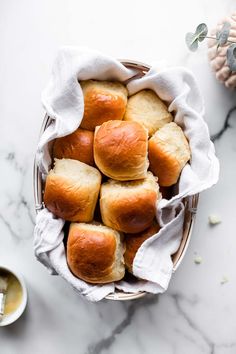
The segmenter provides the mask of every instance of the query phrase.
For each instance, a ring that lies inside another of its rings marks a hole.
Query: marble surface
[[[0,63],[0,172],[0,262],[21,272],[26,279],[29,296],[28,306],[22,318],[11,326],[0,329],[0,354],[118,354],[128,352],[132,354],[199,354],[236,354],[236,271],[235,262],[236,246],[234,222],[235,218],[236,140],[236,92],[230,92],[217,82],[210,70],[206,55],[206,47],[204,42],[197,53],[189,53],[184,44],[185,33],[194,29],[199,22],[207,22],[211,28],[220,17],[235,11],[234,0],[181,0],[177,2],[153,0],[128,2],[59,0],[26,1],[0,0],[0,44],[1,48]],[[194,71],[206,102],[206,117],[211,133],[215,138],[216,149],[221,165],[220,181],[215,187],[201,195],[195,227],[190,245],[184,261],[173,277],[168,291],[161,296],[148,296],[137,301],[124,303],[108,301],[92,304],[80,299],[62,279],[50,276],[42,265],[35,260],[32,250],[32,237],[35,217],[33,202],[32,169],[35,149],[44,112],[40,102],[40,94],[49,77],[53,59],[59,46],[67,44],[90,46],[119,58],[129,58],[148,62],[163,59],[174,65],[183,65]],[[221,224],[214,226],[208,225],[208,216],[213,213],[219,215],[222,220]],[[202,256],[202,263],[197,265],[193,262],[196,255]],[[224,277],[228,277],[228,283],[221,284]]]

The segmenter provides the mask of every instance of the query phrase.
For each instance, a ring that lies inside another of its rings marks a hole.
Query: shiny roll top
[[[158,181],[159,185],[165,187],[173,185],[177,182],[181,172],[183,168],[191,157],[189,145],[187,140],[181,128],[180,128],[176,123],[172,122],[165,125],[157,131],[149,141],[149,145],[148,154],[150,165],[150,169],[154,175],[158,177]]]
[[[118,82],[99,81],[93,80],[89,80],[85,81],[81,81],[80,84],[83,92],[84,98],[84,115],[80,127],[84,129],[95,131],[95,127],[100,125],[105,122],[111,120],[122,120],[126,109],[127,99],[128,92],[126,88],[122,83]]]
[[[128,233],[136,233],[142,231],[151,225],[155,215],[156,209],[156,205],[159,195],[159,190],[156,178],[152,174],[151,172],[148,172],[147,177],[141,180],[136,181],[124,182],[109,180],[101,186],[100,199],[100,206],[102,219],[104,224],[117,230]]]
[[[89,222],[93,220],[93,216],[101,184],[101,173],[96,169],[79,161],[68,159],[55,159],[55,164],[53,169],[49,173],[46,180],[44,198],[44,202],[47,208],[57,216],[69,221]]]
[[[164,102],[158,97],[154,91],[150,90],[143,90],[129,97],[125,114],[124,119],[126,121],[135,121],[143,125],[148,131],[149,136],[151,136],[160,128],[173,120],[172,114],[168,112],[168,109]]]
[[[113,179],[123,181],[141,179],[147,177],[148,161],[147,157],[148,141],[148,135],[147,131],[143,126],[136,122],[127,122],[114,120],[103,123],[101,126],[96,128],[94,140],[94,157],[96,165],[103,174]]]
[[[94,165],[93,148],[94,133],[90,131],[78,128],[75,132],[64,137],[58,138],[55,141],[53,147],[53,157],[59,159],[65,158],[70,159],[78,160],[84,163],[92,166]]]
[[[125,271],[123,255],[124,251],[124,247],[121,239],[122,237],[120,233],[105,226],[101,225],[78,223],[72,223],[70,226],[67,244],[67,261],[70,269],[74,275],[90,283],[106,283],[123,279]]]

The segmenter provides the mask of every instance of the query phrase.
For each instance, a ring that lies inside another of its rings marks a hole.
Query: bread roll
[[[71,159],[78,160],[89,165],[94,165],[93,150],[93,145],[94,133],[90,131],[78,128],[75,132],[64,137],[59,138],[55,140],[53,147],[53,157],[59,159],[66,158]]]
[[[67,244],[67,261],[70,269],[75,276],[90,283],[107,283],[120,280],[124,277],[125,270],[123,257],[124,249],[119,232],[105,226],[81,223],[71,223]]]
[[[167,124],[156,132],[153,137],[149,141],[149,155],[150,169],[154,175],[158,177],[158,181],[160,186],[170,186],[176,183],[178,179],[183,168],[190,158],[190,149],[186,138],[181,128],[175,123],[171,122],[172,123]]]
[[[55,164],[53,169],[49,173],[46,180],[44,198],[44,202],[47,208],[57,216],[69,221],[89,222],[92,221],[101,183],[101,175],[98,170],[79,161],[68,159],[60,159],[62,160],[55,159]]]
[[[81,81],[80,84],[81,85],[84,97],[84,115],[80,127],[85,129],[92,130],[96,127],[109,120],[122,120],[125,112],[127,101],[127,95],[128,93],[126,87],[122,83],[116,82],[100,81],[90,80],[85,81]]]
[[[153,223],[150,227],[139,233],[135,234],[126,234],[125,237],[125,242],[126,248],[124,256],[125,264],[126,267],[131,274],[132,272],[132,268],[134,259],[136,254],[142,243],[152,236],[157,233],[160,229],[159,225],[155,222],[153,222]]]
[[[129,97],[126,110],[124,118],[125,121],[135,121],[141,123],[148,131],[150,137],[160,128],[166,124],[172,121],[173,119],[172,115],[168,111],[166,105],[159,98],[154,91],[150,90],[143,90]]]
[[[138,123],[136,122],[112,121],[104,122],[100,127],[96,127],[94,141],[94,158],[96,164],[103,174],[113,179],[122,181],[146,178],[148,166],[147,152],[148,142],[148,137],[147,130]]]
[[[157,198],[158,198],[158,185],[155,178],[152,173],[148,172],[147,178],[138,181],[122,182],[111,180],[103,184],[102,184],[100,196],[100,206],[102,219],[104,224],[117,230],[129,233],[136,233],[142,231],[151,225],[155,215]]]

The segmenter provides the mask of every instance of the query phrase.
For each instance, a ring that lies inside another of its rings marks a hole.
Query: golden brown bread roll
[[[158,97],[154,91],[150,90],[143,90],[128,98],[127,106],[124,118],[125,121],[136,121],[143,125],[147,129],[150,137],[160,128],[164,125],[172,121],[173,119],[172,115],[169,113],[167,108],[163,101]]]
[[[125,237],[125,243],[126,247],[124,255],[125,265],[129,272],[132,273],[132,268],[134,259],[136,254],[142,243],[152,236],[157,233],[160,229],[159,225],[155,222],[153,222],[153,223],[150,227],[139,233],[133,234],[126,234]]]
[[[171,122],[172,123],[167,124],[158,130],[149,141],[149,150],[148,154],[150,165],[150,169],[154,175],[158,177],[158,181],[160,186],[170,186],[176,183],[178,179],[183,168],[190,158],[190,149],[186,138],[181,128],[175,123]]]
[[[81,85],[84,97],[84,115],[80,127],[85,129],[92,130],[96,127],[109,120],[122,120],[125,112],[127,101],[127,97],[128,93],[126,87],[122,83],[118,82],[99,81],[91,80],[81,81],[80,84]]]
[[[55,159],[55,164],[53,169],[49,173],[46,180],[44,198],[44,202],[47,208],[57,216],[69,221],[89,222],[92,221],[101,183],[101,175],[99,171],[93,167],[90,166],[79,161],[68,159],[60,159],[62,160]]]
[[[120,233],[103,225],[99,225],[80,223],[71,223],[69,233],[67,244],[67,260],[69,267],[73,274],[81,279],[91,283],[105,283],[117,281],[123,278],[125,271],[123,256],[124,250]]]
[[[93,145],[94,133],[88,130],[78,128],[75,132],[64,137],[58,138],[55,141],[53,147],[53,157],[59,159],[66,158],[71,159],[78,160],[89,165],[94,165],[93,150]]]
[[[146,178],[148,166],[147,152],[148,142],[148,137],[147,130],[143,126],[136,122],[113,121],[104,122],[100,127],[96,127],[94,141],[94,158],[96,164],[103,174],[113,179],[122,181]]]
[[[136,181],[122,182],[110,180],[102,185],[100,195],[100,206],[102,219],[104,224],[114,229],[128,233],[136,233],[142,231],[151,225],[155,215],[156,208],[156,204],[158,197],[158,185],[155,178],[149,171],[146,179]]]

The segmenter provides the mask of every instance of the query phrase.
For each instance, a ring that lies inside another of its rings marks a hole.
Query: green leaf
[[[236,43],[231,45],[230,46],[227,51],[227,63],[231,71],[236,71]]]
[[[222,27],[221,30],[216,33],[216,40],[218,47],[221,46],[225,45],[227,43],[230,32],[231,24],[229,22],[225,22]]]
[[[195,31],[195,33],[189,32],[186,34],[185,39],[186,44],[191,51],[196,51],[198,48],[198,42],[200,42],[204,40],[207,35],[208,31],[207,25],[204,23],[202,23],[198,25]]]
[[[185,37],[185,41],[188,48],[192,51],[196,51],[198,48],[198,39],[194,33],[188,32]]]
[[[196,29],[195,34],[198,39],[199,42],[200,40],[200,42],[204,40],[207,35],[208,31],[208,28],[206,24],[204,23],[202,23],[198,25]]]

